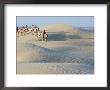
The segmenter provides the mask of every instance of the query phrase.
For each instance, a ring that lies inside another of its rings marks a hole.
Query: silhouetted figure
[[[27,24],[26,27],[27,29]]]
[[[17,32],[18,31],[18,27],[16,27]]]
[[[43,35],[43,40],[47,41],[48,35],[46,31],[45,30],[44,28]]]
[[[37,28],[36,24],[35,27],[36,28]]]
[[[39,32],[39,27],[38,30]]]
[[[44,39],[44,34],[46,34],[45,29],[43,31],[43,37]]]

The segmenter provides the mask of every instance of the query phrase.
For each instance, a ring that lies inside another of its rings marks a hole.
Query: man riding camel
[[[43,40],[46,40],[47,42],[48,35],[46,31],[45,30],[44,28],[43,35]],[[45,36],[46,34],[46,38]]]

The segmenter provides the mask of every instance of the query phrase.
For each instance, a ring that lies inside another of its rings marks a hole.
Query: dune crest
[[[76,33],[80,31],[79,29],[69,25],[65,24],[52,24],[45,26],[41,27],[41,30],[45,29],[49,32],[75,32]]]

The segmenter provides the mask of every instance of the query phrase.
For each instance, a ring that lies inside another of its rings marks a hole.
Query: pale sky
[[[22,26],[20,27],[27,25],[29,26],[36,25],[39,27],[40,27],[51,24],[56,24],[61,23],[71,25],[77,27],[94,27],[94,16],[17,16],[16,19],[17,21],[16,22],[17,26]]]

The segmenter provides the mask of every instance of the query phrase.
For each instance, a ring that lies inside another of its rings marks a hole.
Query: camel
[[[27,29],[27,24],[25,28],[24,26],[21,28],[19,30],[17,26],[16,36],[17,34],[17,36],[21,36],[26,35],[29,31],[28,27]]]
[[[37,29],[37,26],[32,25],[31,31],[32,35],[36,35],[39,29],[38,27]]]
[[[25,35],[29,32],[28,28],[24,28],[23,31],[24,35]]]
[[[22,29],[17,29],[16,35],[19,37],[21,35],[22,37]]]
[[[48,34],[44,31],[46,30],[42,31],[38,31],[37,36],[37,40],[47,41],[48,37]],[[45,32],[45,33],[44,34],[44,32]]]
[[[21,28],[19,30],[17,26],[17,33],[16,31],[17,36],[21,36],[25,35],[29,33],[30,30],[32,34],[33,35],[37,36],[37,40],[40,41],[38,40],[47,41],[48,37],[48,35],[46,31],[45,32],[45,28],[43,31],[40,31],[38,27],[33,25],[32,26],[31,30],[28,29],[27,24],[25,28],[24,26]]]

